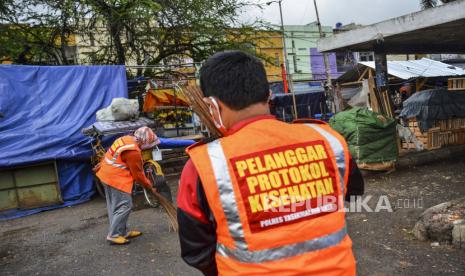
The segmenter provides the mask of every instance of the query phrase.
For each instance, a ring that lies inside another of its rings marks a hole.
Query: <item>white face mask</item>
[[[211,97],[209,97],[210,101],[213,103],[214,107],[215,108],[218,115],[218,122],[217,119],[216,119],[213,111],[211,105],[209,105],[209,112],[213,120],[215,127],[220,130],[221,133],[226,133],[226,129],[224,125],[221,117],[221,113],[219,107],[219,106],[215,98]]]

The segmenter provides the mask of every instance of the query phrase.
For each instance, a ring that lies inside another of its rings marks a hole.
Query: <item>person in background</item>
[[[203,65],[200,71],[200,85],[216,126],[223,134],[222,138],[193,145],[187,151],[190,158],[182,172],[177,200],[181,255],[184,261],[207,275],[355,275],[355,261],[352,251],[352,242],[347,233],[343,201],[353,195],[363,195],[363,181],[360,172],[351,157],[345,139],[324,122],[316,120],[290,124],[276,120],[270,113],[268,104],[270,92],[265,70],[260,60],[248,54],[238,51],[225,51],[211,56]]]
[[[127,223],[132,206],[132,197],[131,197],[134,181],[140,184],[145,188],[154,192],[151,181],[145,176],[143,168],[143,162],[141,152],[142,150],[151,148],[160,143],[158,138],[150,128],[146,127],[141,127],[134,132],[134,135],[128,135],[116,139],[105,155],[97,172],[97,176],[104,185],[106,197],[109,222],[109,232],[106,239],[112,244],[116,244],[120,245],[130,243],[129,239],[140,236],[142,233],[136,230],[128,231],[127,227]]]
[[[412,87],[410,83],[405,83],[400,87],[399,91],[401,95],[402,101],[403,101],[407,99],[411,96],[412,92]]]

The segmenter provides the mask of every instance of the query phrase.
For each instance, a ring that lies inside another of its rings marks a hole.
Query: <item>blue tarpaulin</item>
[[[127,87],[125,66],[31,66],[1,65],[0,70],[0,150],[1,154],[0,163],[0,168],[5,168],[45,161],[57,161],[59,179],[62,197],[65,202],[63,206],[79,203],[89,199],[93,195],[92,176],[88,159],[91,155],[90,139],[81,133],[81,129],[94,123],[96,111],[109,105],[112,99],[118,97],[127,97]],[[21,211],[11,211],[0,215],[0,219],[16,217],[54,207],[47,207],[40,209]]]
[[[195,141],[193,140],[185,140],[166,138],[160,138],[161,145],[160,143],[159,148],[163,149],[176,148],[183,147],[187,147],[195,143]]]

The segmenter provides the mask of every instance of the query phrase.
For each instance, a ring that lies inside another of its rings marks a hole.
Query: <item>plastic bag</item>
[[[349,100],[348,105],[352,106],[353,107],[369,107],[369,101],[368,94],[369,90],[368,85],[368,80],[364,80],[363,83],[362,89]]]
[[[100,110],[96,112],[97,121],[125,121],[138,118],[139,112],[139,105],[138,100],[134,99],[118,98],[114,98],[109,106],[105,108]]]

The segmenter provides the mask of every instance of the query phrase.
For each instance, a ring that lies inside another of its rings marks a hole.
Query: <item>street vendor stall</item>
[[[149,81],[148,84],[143,106],[143,112],[155,120],[157,127],[157,134],[166,137],[175,137],[191,135],[195,134],[195,129],[194,125],[193,114],[180,88],[177,84],[165,85],[161,87]]]
[[[288,93],[284,93],[282,86],[276,83],[271,85],[272,94],[271,101],[271,111],[278,119],[289,122],[295,119],[293,114],[294,110],[294,103],[298,118],[310,118],[315,117],[316,114],[322,114],[328,111],[324,89],[320,86],[313,83],[303,83],[294,83],[295,94]],[[295,98],[295,104],[294,101],[294,96]]]
[[[402,61],[387,61],[389,78],[389,90],[380,90],[376,88],[372,70],[376,69],[374,62],[360,62],[356,68],[347,72],[337,80],[338,86],[345,100],[345,104],[349,106],[368,107],[373,111],[397,120],[399,137],[398,147],[401,154],[410,150],[436,149],[444,146],[465,144],[465,114],[463,106],[465,106],[465,95],[464,80],[465,70],[434,60],[424,58],[420,60]]]
[[[404,106],[400,115],[403,121],[404,125],[408,127],[415,139],[403,139],[402,144],[402,149],[416,149],[420,143],[423,148],[430,150],[440,148],[444,146],[465,144],[465,89],[463,92],[455,91],[450,91],[443,88],[441,89],[434,89],[422,91],[414,94],[404,102]]]

